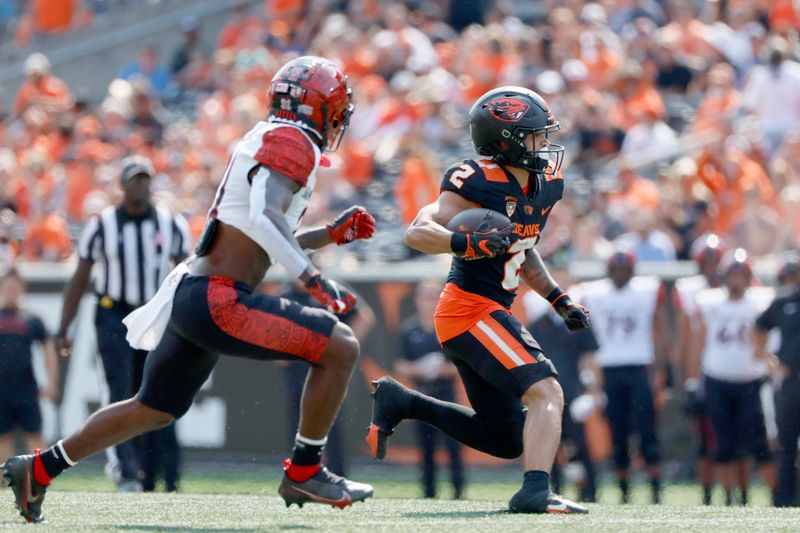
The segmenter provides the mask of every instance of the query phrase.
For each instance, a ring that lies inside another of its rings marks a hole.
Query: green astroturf
[[[589,505],[590,515],[560,516],[525,516],[505,513],[506,503],[518,486],[517,475],[512,472],[473,471],[467,493],[468,500],[456,501],[445,499],[450,493],[443,482],[444,499],[420,500],[415,468],[354,468],[353,478],[375,484],[375,498],[343,511],[325,506],[308,504],[302,510],[295,506],[288,509],[276,494],[279,471],[277,466],[233,465],[191,465],[186,471],[180,494],[117,494],[102,476],[98,465],[81,465],[57,480],[47,495],[45,507],[48,524],[35,526],[35,531],[247,531],[255,530],[392,531],[546,531],[637,532],[664,531],[717,531],[721,532],[800,531],[800,509],[773,509],[767,507],[767,492],[757,487],[752,490],[750,507],[697,506],[700,496],[697,485],[671,485],[666,487],[662,506],[647,506],[648,488],[644,484],[635,487],[632,505],[621,506],[616,503],[618,495],[613,486],[603,486],[600,504]],[[13,508],[11,490],[0,490],[0,530],[15,530],[24,525]],[[715,494],[715,502],[721,499],[721,494]]]

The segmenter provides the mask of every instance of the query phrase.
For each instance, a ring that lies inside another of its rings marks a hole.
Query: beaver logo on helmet
[[[499,97],[488,101],[485,105],[493,116],[500,120],[507,122],[518,122],[530,108],[530,104],[518,98],[512,97]]]

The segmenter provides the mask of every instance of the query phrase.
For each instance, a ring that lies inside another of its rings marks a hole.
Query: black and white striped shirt
[[[147,302],[155,293],[170,270],[170,261],[177,262],[188,255],[190,242],[188,223],[182,216],[172,214],[162,207],[152,206],[144,216],[135,218],[128,216],[120,206],[108,206],[97,216],[92,218],[84,229],[79,240],[78,253],[81,260],[100,262],[101,266],[95,280],[95,290],[98,296],[107,296],[116,302],[122,302],[137,307]]]

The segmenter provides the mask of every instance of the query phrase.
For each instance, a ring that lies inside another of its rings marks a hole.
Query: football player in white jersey
[[[282,359],[303,360],[312,364],[302,399],[300,425],[292,458],[285,461],[285,473],[278,491],[287,503],[319,502],[342,508],[371,496],[373,488],[332,474],[319,464],[327,434],[338,411],[359,354],[359,344],[350,329],[333,315],[347,313],[355,304],[355,297],[320,274],[303,250],[372,236],[376,221],[361,207],[353,207],[325,227],[296,231],[311,196],[322,151],[335,149],[346,129],[353,107],[346,79],[336,66],[323,58],[307,56],[290,61],[276,73],[269,90],[270,116],[258,124],[234,147],[194,257],[175,269],[149,303],[127,317],[128,341],[135,347],[152,350],[147,358],[142,387],[134,398],[107,406],[91,416],[82,428],[44,452],[10,458],[3,467],[3,480],[12,487],[19,511],[30,522],[42,521],[41,503],[50,480],[78,461],[136,435],[168,425],[185,414],[221,354],[264,360]],[[327,310],[304,307],[284,299],[252,292],[276,261],[302,282],[310,294],[320,301]]]
[[[718,287],[721,283],[718,269],[720,260],[726,248],[717,234],[706,234],[695,240],[690,249],[690,257],[699,267],[699,274],[676,279],[672,295],[673,307],[676,313],[677,329],[677,338],[673,359],[679,369],[684,380],[685,404],[687,413],[692,417],[699,442],[697,465],[697,475],[703,491],[702,500],[704,505],[710,505],[714,480],[713,462],[710,455],[713,441],[713,429],[704,407],[704,399],[700,381],[696,379],[687,379],[689,375],[689,347],[693,323],[692,318],[695,311],[694,299],[696,294],[704,289]]]
[[[600,280],[584,283],[579,286],[580,301],[590,311],[594,324],[593,328],[599,347],[595,356],[596,364],[601,367],[607,401],[606,413],[612,430],[613,456],[623,504],[629,501],[629,464],[628,441],[631,433],[636,430],[640,437],[640,451],[647,464],[653,503],[659,503],[661,489],[658,442],[656,432],[654,395],[650,383],[650,368],[657,360],[656,385],[657,392],[664,388],[666,380],[664,369],[667,326],[664,304],[666,299],[663,286],[657,277],[633,276],[636,261],[635,256],[628,251],[617,251],[608,260],[608,277]]]
[[[740,248],[727,253],[719,264],[724,286],[700,291],[695,297],[695,309],[691,348],[691,377],[702,378],[706,395],[706,408],[713,427],[716,442],[714,454],[720,481],[725,491],[726,505],[732,505],[734,488],[737,483],[741,448],[745,448],[757,463],[763,482],[774,489],[776,476],[767,439],[767,434],[760,395],[760,390],[767,375],[767,362],[757,357],[750,335],[755,320],[775,297],[772,288],[751,286],[752,270],[745,251]],[[749,480],[739,478],[741,504],[746,505]]]

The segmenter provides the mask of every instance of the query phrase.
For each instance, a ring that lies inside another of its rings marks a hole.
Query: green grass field
[[[754,488],[751,507],[695,506],[700,494],[696,486],[674,485],[666,487],[663,506],[647,506],[647,487],[637,487],[631,506],[616,505],[617,494],[613,487],[604,487],[601,503],[590,506],[591,514],[578,516],[524,516],[505,513],[506,503],[517,487],[517,476],[511,471],[499,478],[496,471],[473,471],[466,501],[420,499],[414,468],[364,467],[354,469],[353,478],[375,484],[377,497],[343,511],[320,505],[286,508],[276,493],[279,470],[274,466],[195,465],[187,469],[180,494],[117,494],[101,475],[97,464],[81,465],[58,480],[48,494],[45,506],[48,524],[36,526],[37,531],[242,531],[262,530],[417,531],[529,531],[533,528],[557,531],[625,532],[656,531],[794,531],[800,531],[800,509],[772,509],[767,507],[767,493]],[[0,490],[0,529],[15,530],[24,524],[13,508],[11,490]]]

